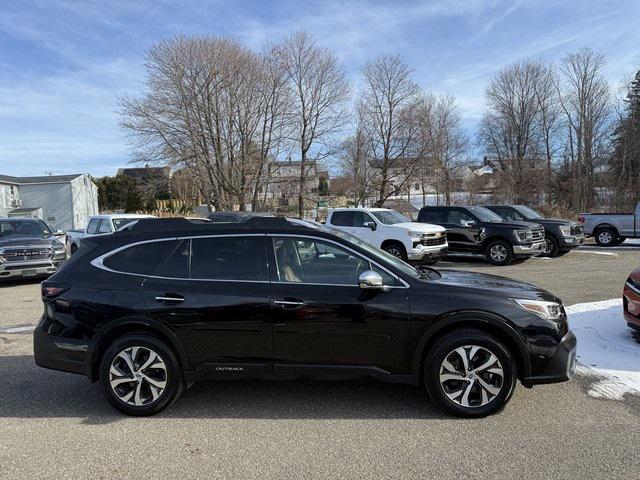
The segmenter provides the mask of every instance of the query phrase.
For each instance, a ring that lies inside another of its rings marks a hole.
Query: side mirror
[[[366,290],[373,290],[388,291],[389,287],[384,285],[381,275],[376,272],[371,270],[367,270],[360,274],[358,282],[361,289]]]
[[[373,231],[375,231],[377,227],[377,225],[376,223],[372,221],[367,221],[369,222],[364,222],[363,226],[366,227],[370,228]]]
[[[471,220],[462,220],[462,225],[467,228],[473,227],[475,225],[475,221]]]
[[[63,230],[59,229],[55,231],[54,236],[62,236],[66,235],[66,232]]]

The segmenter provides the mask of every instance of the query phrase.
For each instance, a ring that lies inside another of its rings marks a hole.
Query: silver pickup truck
[[[640,238],[640,201],[636,206],[634,213],[583,213],[579,215],[578,221],[584,224],[584,235],[593,236],[596,242],[600,246],[611,246],[620,244],[627,238]]]

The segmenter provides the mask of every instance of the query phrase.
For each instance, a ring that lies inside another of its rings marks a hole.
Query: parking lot
[[[640,396],[625,394],[620,401],[591,394],[596,377],[581,375],[567,383],[519,389],[502,413],[481,420],[462,420],[443,416],[420,390],[410,386],[379,383],[375,381],[216,382],[195,384],[172,407],[152,418],[128,418],[114,411],[86,378],[37,368],[33,361],[30,328],[40,316],[39,282],[0,284],[0,478],[67,478],[146,477],[178,478],[506,478],[637,478],[640,467]],[[640,248],[628,246],[608,249],[584,248],[557,259],[536,258],[506,267],[492,267],[478,260],[461,259],[442,261],[437,267],[467,269],[510,277],[541,286],[559,296],[568,305],[619,298],[628,272],[640,264]]]

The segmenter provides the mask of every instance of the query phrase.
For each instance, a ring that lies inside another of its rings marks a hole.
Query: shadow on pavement
[[[417,419],[446,418],[430,401],[424,391],[413,386],[381,383],[372,379],[343,381],[322,381],[308,380],[273,382],[261,381],[233,381],[196,383],[165,411],[153,418],[221,418],[286,419]],[[58,417],[81,418],[88,424],[106,424],[129,418],[113,409],[103,398],[97,385],[92,385],[85,377],[38,368],[30,355],[14,356],[0,356],[0,418],[49,418]]]
[[[43,281],[46,280],[47,276],[41,276],[39,277],[30,277],[25,279],[11,280],[0,280],[0,289],[4,288],[8,288],[22,285],[39,284]]]

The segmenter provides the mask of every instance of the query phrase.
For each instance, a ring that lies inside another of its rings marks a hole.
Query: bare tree
[[[359,121],[356,128],[355,134],[345,139],[342,144],[338,164],[341,175],[349,180],[349,189],[353,196],[353,201],[356,206],[364,206],[366,199],[371,194],[372,169],[369,163],[370,156],[369,145],[365,133]]]
[[[586,210],[593,204],[595,193],[595,173],[597,168],[603,164],[609,146],[610,122],[610,93],[608,84],[603,75],[605,61],[603,56],[588,49],[584,49],[575,53],[571,53],[564,57],[560,64],[560,78],[557,87],[567,127],[567,142],[564,168],[570,196],[569,206],[580,211]]]
[[[420,98],[420,90],[413,78],[411,69],[398,55],[385,54],[367,63],[362,70],[364,86],[360,96],[359,113],[369,144],[373,165],[378,172],[374,185],[377,191],[376,207],[382,206],[387,199],[401,190],[414,174],[418,166],[416,159],[421,157],[423,152],[419,148],[420,121],[418,109],[418,102]]]
[[[277,49],[289,86],[292,101],[289,117],[293,132],[292,139],[300,150],[300,182],[298,198],[298,215],[304,217],[305,183],[308,171],[307,162],[311,153],[316,160],[324,157],[327,153],[334,136],[348,121],[346,105],[350,90],[343,67],[331,50],[319,47],[309,35],[303,32],[297,32],[286,39]]]

